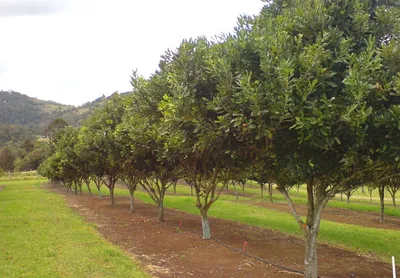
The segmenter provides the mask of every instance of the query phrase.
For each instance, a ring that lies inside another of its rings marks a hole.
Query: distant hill
[[[46,127],[56,118],[63,118],[69,125],[77,126],[92,113],[95,108],[101,107],[106,99],[104,96],[78,107],[58,103],[51,101],[47,101],[36,99],[20,93],[12,91],[0,91],[0,147],[9,141],[19,141],[27,138],[31,138],[38,135],[43,135]]]

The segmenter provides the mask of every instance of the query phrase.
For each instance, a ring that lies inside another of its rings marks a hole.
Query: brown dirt
[[[156,223],[157,212],[155,206],[137,202],[137,214],[128,213],[129,201],[127,197],[117,197],[117,208],[112,208],[108,205],[107,198],[100,200],[95,196],[77,196],[60,191],[65,197],[68,204],[88,221],[94,223],[101,234],[108,240],[134,255],[147,271],[156,277],[302,277],[295,274],[288,273],[271,265],[262,263],[224,247],[213,240],[205,241],[200,238],[201,226],[200,217],[187,214],[176,210],[166,209],[165,216],[166,222],[160,224]],[[250,254],[260,257],[265,260],[298,270],[302,270],[304,243],[300,239],[274,231],[213,218],[210,222],[213,235],[227,244],[235,248],[240,249],[246,239],[249,244],[247,250]],[[318,249],[319,257],[319,272],[321,277],[391,277],[390,265],[355,253],[320,244]],[[182,220],[182,229],[177,228]],[[185,229],[197,232],[190,232]]]

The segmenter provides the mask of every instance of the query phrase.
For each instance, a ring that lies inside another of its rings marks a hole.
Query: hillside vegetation
[[[102,106],[106,98],[102,96],[93,101],[78,107],[58,103],[51,101],[47,101],[36,99],[20,93],[12,91],[0,91],[0,148],[10,142],[19,142],[28,139],[33,139],[37,136],[42,136],[46,127],[56,118],[62,118],[69,124],[73,126],[79,126],[82,121],[87,118],[94,109]]]

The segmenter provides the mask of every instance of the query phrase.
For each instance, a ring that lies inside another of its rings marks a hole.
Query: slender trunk
[[[164,206],[163,201],[162,199],[158,205],[158,222],[160,223],[164,221]]]
[[[273,204],[273,197],[272,199],[273,192],[273,188],[271,183],[269,183],[268,186],[268,192],[271,204],[272,202]]]
[[[190,184],[191,190],[191,196],[193,196],[193,186],[194,185]]]
[[[173,189],[175,195],[176,193],[176,191],[177,183],[174,182],[173,185]]]
[[[299,192],[300,186],[297,186],[297,196],[299,196]]]
[[[261,199],[264,200],[264,184],[261,184]]]
[[[317,238],[318,232],[312,227],[311,229],[307,229],[305,233],[305,257],[304,261],[305,267],[304,277],[307,278],[317,278],[318,276],[318,271],[317,250]]]
[[[164,204],[165,192],[166,190],[164,185],[163,188],[160,193],[158,207],[158,221],[159,223],[164,221]]]
[[[78,188],[76,184],[74,186],[74,191],[75,195],[78,195]]]
[[[202,225],[203,239],[211,239],[211,232],[209,224],[209,220],[208,218],[207,211],[202,211],[201,213]]]
[[[392,198],[393,206],[396,207],[396,197],[394,193],[392,196]]]
[[[101,192],[101,188],[99,187],[97,187],[98,191],[98,193],[99,199],[103,199],[103,197]]]
[[[384,223],[384,195],[385,187],[382,185],[381,184],[378,188],[379,195],[380,201],[380,221],[378,222],[383,223]]]
[[[365,194],[364,186],[363,184],[361,188],[362,192],[360,193]]]
[[[242,186],[242,195],[245,196],[245,183],[243,183]]]
[[[109,189],[110,193],[110,201],[111,207],[116,207],[114,192],[114,188],[112,185]]]
[[[350,195],[348,194],[346,194],[347,200],[347,204],[350,204]]]
[[[236,184],[233,182],[232,184],[234,189],[234,193],[236,197],[236,200],[238,200],[238,194],[236,188]]]
[[[90,188],[90,183],[86,183],[89,194],[90,195],[92,195],[91,186]]]
[[[304,223],[299,214],[298,214],[290,197],[286,190],[281,186],[278,185],[278,190],[284,195],[293,216],[296,220],[300,227],[304,231],[305,239],[305,245],[304,268],[305,268],[304,275],[305,278],[317,278],[318,276],[317,244],[317,238],[319,230],[321,218],[324,209],[329,199],[334,196],[334,192],[332,192],[332,195],[324,196],[319,192],[314,196],[313,180],[311,179],[307,184],[307,216],[306,223]]]
[[[343,200],[343,193],[341,191],[340,196],[342,202]]]
[[[134,203],[135,201],[134,196],[135,190],[129,190],[130,196],[130,211],[131,213],[135,213],[135,203]]]
[[[82,184],[78,184],[79,188],[79,194],[82,195]]]

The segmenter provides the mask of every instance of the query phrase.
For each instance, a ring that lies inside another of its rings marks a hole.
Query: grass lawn
[[[93,225],[87,223],[79,216],[74,213],[65,203],[62,197],[48,191],[41,189],[39,185],[41,181],[33,180],[26,180],[22,181],[1,181],[0,185],[7,185],[0,193],[0,277],[133,277],[150,277],[139,269],[130,256],[103,239],[98,233]]]

